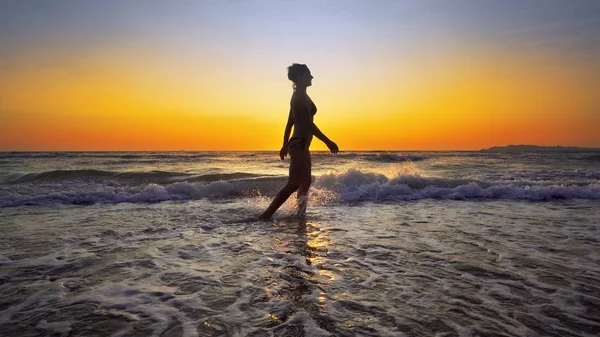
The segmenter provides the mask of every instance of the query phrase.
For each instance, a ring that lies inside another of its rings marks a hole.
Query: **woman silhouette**
[[[289,153],[290,159],[289,178],[287,183],[278,193],[270,205],[258,218],[263,219],[269,219],[275,212],[289,197],[297,189],[298,210],[300,215],[305,214],[307,203],[307,194],[312,181],[311,172],[311,157],[309,149],[313,135],[324,142],[333,154],[338,152],[338,146],[324,135],[313,122],[313,117],[317,111],[316,106],[307,94],[307,87],[312,85],[312,75],[306,64],[294,64],[288,68],[288,79],[292,81],[294,90],[290,104],[290,110],[284,134],[283,146],[280,151],[280,157],[282,161]],[[292,126],[294,126],[293,136],[289,138]]]

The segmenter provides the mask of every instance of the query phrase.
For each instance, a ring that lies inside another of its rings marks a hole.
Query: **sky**
[[[471,150],[513,144],[525,144],[600,147],[600,33],[600,0],[504,0],[434,0],[396,1],[376,0],[314,1],[262,0],[103,1],[87,0],[65,1],[5,0],[0,9],[0,151],[54,151],[279,150],[293,92],[286,68],[293,63],[307,63],[315,79],[308,92],[318,108],[314,123],[343,150]],[[317,139],[311,149],[327,149]]]

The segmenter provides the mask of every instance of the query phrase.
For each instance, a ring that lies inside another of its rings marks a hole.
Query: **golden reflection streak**
[[[331,333],[335,332],[335,323],[325,314],[326,310],[325,305],[328,297],[326,292],[319,284],[324,285],[335,279],[332,272],[321,270],[316,265],[318,272],[288,263],[286,267],[279,269],[275,267],[271,271],[273,282],[264,288],[268,296],[283,297],[282,300],[289,300],[294,306],[301,308],[312,316],[317,317],[323,328]],[[331,242],[329,238],[330,231],[322,231],[318,223],[309,222],[301,218],[296,220],[285,220],[276,222],[273,227],[281,231],[282,237],[274,236],[271,241],[275,252],[287,255],[295,255],[304,258],[307,264],[322,263],[319,259],[324,260],[324,256],[328,253]],[[289,313],[283,312],[272,312],[266,314],[268,320],[286,321]],[[313,301],[306,301],[306,295],[311,297],[317,289],[321,290]],[[314,280],[310,280],[325,274],[329,279]],[[273,288],[273,284],[277,285],[278,278],[282,278],[281,287]],[[284,279],[282,275],[286,274]],[[279,292],[283,294],[274,294]]]
[[[324,303],[326,299],[325,293],[324,292],[320,292],[320,296],[318,298],[318,302],[320,303]]]
[[[328,252],[330,243],[329,236],[329,232],[322,232],[318,224],[311,222],[307,222],[306,229],[306,235],[307,239],[306,244],[308,248],[308,253],[306,258],[307,264],[311,265],[315,263],[319,258],[314,252]],[[332,281],[334,279],[331,275]],[[309,252],[313,252],[312,254]],[[321,274],[321,270],[319,273]]]

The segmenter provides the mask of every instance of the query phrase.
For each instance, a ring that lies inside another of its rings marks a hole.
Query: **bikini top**
[[[317,111],[317,107],[316,106],[312,100],[312,99],[309,98],[311,106],[311,113],[313,117],[315,115]]]
[[[315,115],[317,111],[317,107],[316,106],[312,100],[313,99],[308,98],[310,103],[310,110],[313,117]],[[294,118],[295,120],[295,115]]]

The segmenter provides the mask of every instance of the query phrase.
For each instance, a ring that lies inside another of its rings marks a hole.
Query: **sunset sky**
[[[308,64],[314,77],[309,93],[319,109],[314,122],[344,150],[474,150],[498,145],[525,144],[600,147],[600,0],[488,1],[484,0],[394,1],[377,0],[353,1],[240,1],[227,0],[169,1],[11,1],[2,1],[0,17],[0,151],[123,150],[279,150],[293,89],[285,68],[295,62]],[[326,149],[315,140],[312,149]]]

